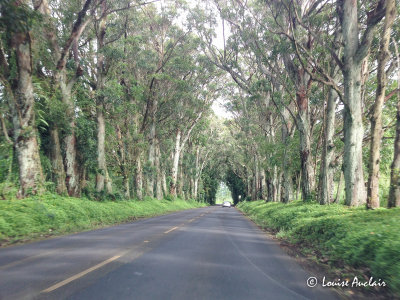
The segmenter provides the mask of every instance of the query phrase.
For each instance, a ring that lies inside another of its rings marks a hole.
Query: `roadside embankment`
[[[133,200],[125,201],[95,201],[84,198],[77,198],[63,197],[52,194],[47,194],[40,196],[35,196],[20,200],[0,200],[0,246],[42,238],[55,235],[59,235],[93,229],[101,227],[135,220],[135,219],[160,215],[170,212],[205,206],[205,204],[193,201],[186,201],[178,199],[172,201],[151,199],[140,201]]]
[[[260,227],[273,231],[277,237],[289,242],[303,253],[314,256],[316,260],[322,261],[332,267],[344,270],[349,267],[363,274],[365,278],[372,276],[376,279],[384,280],[392,291],[398,295],[400,294],[400,208],[386,209],[366,210],[365,207],[351,208],[336,204],[330,205],[308,204],[301,202],[293,202],[289,204],[277,203],[267,203],[263,201],[239,203],[238,208],[255,222]]]

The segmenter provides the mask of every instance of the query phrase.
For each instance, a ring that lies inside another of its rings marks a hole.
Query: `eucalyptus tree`
[[[372,209],[380,207],[378,190],[379,191],[380,154],[382,135],[382,110],[385,98],[385,94],[387,82],[386,72],[385,68],[389,58],[389,52],[388,54],[390,40],[391,30],[394,21],[396,17],[396,8],[394,0],[387,0],[386,2],[384,23],[381,33],[381,37],[378,56],[376,98],[373,106],[371,120],[371,138],[370,147],[369,170],[367,197],[367,207]]]
[[[78,42],[84,30],[89,23],[91,18],[87,16],[88,12],[92,15],[94,7],[101,1],[86,0],[80,9],[74,6],[64,6],[64,2],[53,3],[57,12],[63,11],[62,15],[52,11],[52,8],[46,0],[32,0],[34,7],[43,17],[46,23],[44,34],[48,41],[52,60],[52,67],[49,71],[53,78],[56,85],[55,89],[60,91],[62,101],[66,107],[66,112],[69,123],[69,128],[63,140],[65,154],[64,161],[64,168],[61,167],[59,156],[55,158],[53,169],[58,169],[60,179],[65,177],[66,186],[69,196],[76,196],[80,195],[80,184],[77,155],[75,128],[76,124],[75,115],[75,105],[72,90],[77,80],[82,74],[82,69],[79,62]],[[54,126],[51,130],[51,135],[53,139],[53,145],[57,147],[58,143],[58,128]],[[58,182],[59,189],[62,193],[64,188],[61,182]],[[73,58],[72,68],[68,63],[69,60],[71,54]],[[70,13],[77,13],[76,18],[69,18]],[[53,16],[60,16],[64,19],[54,19]],[[58,148],[55,153],[61,153]],[[61,172],[65,168],[65,175]],[[60,23],[64,25],[59,28]]]
[[[35,122],[34,91],[32,82],[33,68],[34,64],[33,60],[32,37],[30,33],[33,25],[39,21],[29,5],[28,1],[11,1],[3,1],[0,5],[1,20],[0,25],[1,38],[0,43],[0,78],[3,89],[3,93],[8,101],[13,127],[13,141],[18,161],[20,185],[20,193],[23,197],[31,193],[35,194],[43,191],[44,178],[39,155],[39,146],[37,138],[37,131]]]

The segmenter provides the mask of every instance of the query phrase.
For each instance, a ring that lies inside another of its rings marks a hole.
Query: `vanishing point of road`
[[[282,251],[275,241],[270,239],[235,208],[225,208],[216,206],[178,212],[121,225],[46,240],[23,245],[0,249],[0,299],[79,299],[83,300],[96,299],[181,299],[185,300],[200,299],[338,299],[331,291],[319,287],[311,288],[307,286],[306,281],[311,276],[299,266],[295,260]]]

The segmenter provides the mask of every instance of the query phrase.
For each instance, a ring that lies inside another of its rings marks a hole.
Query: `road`
[[[225,208],[215,206],[185,211],[111,227],[42,241],[28,244],[0,249],[0,299],[97,299],[278,299],[337,299],[331,291],[319,287],[313,288],[307,287],[306,281],[311,275],[305,271],[290,257],[281,250],[275,241],[269,239],[250,221],[234,208]]]

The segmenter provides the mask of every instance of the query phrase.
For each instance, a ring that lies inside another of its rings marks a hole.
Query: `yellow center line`
[[[42,291],[42,293],[48,293],[53,291],[75,280],[80,278],[93,271],[121,257],[123,254],[119,255],[117,255],[110,258],[92,267],[81,272],[62,281]]]
[[[166,234],[167,234],[172,231],[177,229],[180,227],[176,226],[178,227],[174,227],[169,230],[164,232]]]
[[[196,220],[195,219],[195,218],[192,219],[187,222],[190,223]]]

